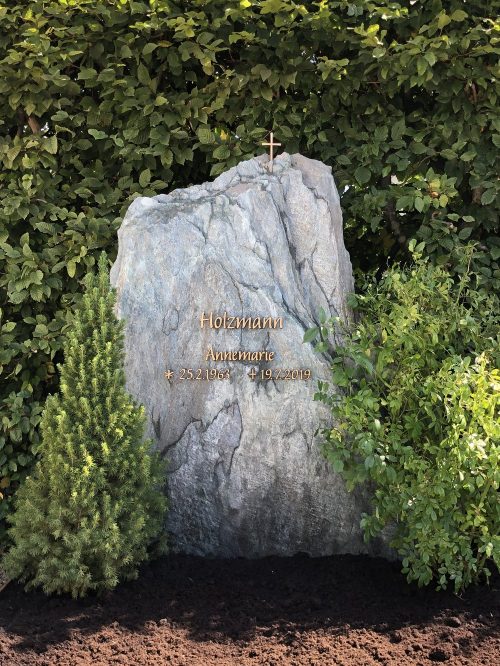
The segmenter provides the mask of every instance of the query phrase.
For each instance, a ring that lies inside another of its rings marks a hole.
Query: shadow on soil
[[[16,650],[43,653],[49,646],[66,641],[77,635],[95,634],[110,628],[114,631],[148,632],[162,623],[178,629],[187,629],[191,640],[224,642],[249,641],[258,634],[269,637],[280,636],[280,642],[292,641],[296,632],[323,629],[331,635],[339,635],[362,628],[389,635],[391,642],[398,642],[398,629],[433,624],[447,626],[467,622],[474,628],[471,643],[475,650],[482,640],[499,633],[500,581],[497,575],[488,586],[470,589],[460,598],[450,593],[409,586],[399,571],[399,564],[362,556],[341,556],[313,559],[303,556],[257,560],[214,560],[172,555],[144,567],[138,580],[121,586],[104,597],[92,597],[77,601],[64,597],[49,598],[38,592],[25,593],[21,586],[11,583],[0,597],[0,627],[13,639]]]

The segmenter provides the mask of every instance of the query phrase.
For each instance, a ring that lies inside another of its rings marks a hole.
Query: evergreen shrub
[[[143,439],[145,420],[143,408],[136,405],[126,391],[123,364],[123,322],[118,321],[113,311],[115,296],[109,285],[106,255],[100,257],[98,275],[87,275],[85,292],[67,333],[65,348],[65,361],[61,368],[60,393],[48,398],[42,415],[40,459],[16,495],[15,510],[10,517],[13,546],[4,559],[5,570],[13,577],[27,582],[27,587],[42,587],[46,593],[69,593],[75,597],[114,588],[120,580],[136,577],[138,564],[147,558],[149,543],[158,536],[162,528],[166,501],[161,491],[163,483],[163,466],[158,456],[150,451],[151,441]]]

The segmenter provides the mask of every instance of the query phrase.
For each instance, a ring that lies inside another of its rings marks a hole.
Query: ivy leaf
[[[261,89],[261,96],[266,100],[270,102],[274,101],[273,100],[273,93],[271,89],[272,88],[265,87]]]

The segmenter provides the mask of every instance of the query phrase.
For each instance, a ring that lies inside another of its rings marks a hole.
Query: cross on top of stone
[[[270,141],[268,142],[264,142],[260,145],[267,146],[269,146],[270,160],[269,165],[269,169],[272,174],[273,166],[273,150],[275,146],[280,146],[283,144],[279,143],[275,143],[274,140],[274,136],[272,130],[270,133]]]

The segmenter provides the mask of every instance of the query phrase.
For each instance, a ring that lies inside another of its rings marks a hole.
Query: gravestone
[[[125,319],[126,372],[128,389],[147,409],[149,434],[168,461],[168,491],[170,502],[167,528],[173,550],[202,555],[251,557],[302,552],[312,555],[366,552],[359,526],[361,510],[366,507],[362,494],[348,494],[340,477],[332,471],[321,455],[314,431],[329,416],[322,404],[312,401],[318,379],[329,379],[329,363],[302,340],[306,330],[316,323],[320,309],[347,319],[350,315],[345,296],[354,289],[351,265],[343,240],[342,219],[338,193],[329,166],[302,156],[284,154],[275,159],[272,174],[267,167],[267,155],[245,161],[210,182],[150,198],[140,197],[131,204],[119,231],[119,252],[110,277],[117,290],[117,313]],[[370,547],[376,553],[378,541]]]

